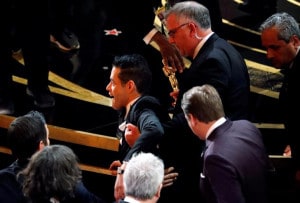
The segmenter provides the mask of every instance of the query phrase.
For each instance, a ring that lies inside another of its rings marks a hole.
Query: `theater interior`
[[[49,126],[51,144],[58,143],[65,144],[71,147],[78,156],[83,170],[83,180],[89,189],[110,202],[113,202],[113,190],[115,178],[108,169],[109,165],[116,157],[119,142],[115,135],[117,127],[117,112],[111,108],[109,96],[105,88],[109,81],[110,67],[103,66],[95,67],[88,76],[84,85],[71,81],[68,76],[73,71],[72,60],[76,59],[76,54],[63,54],[58,57],[56,67],[50,67],[49,80],[50,90],[54,94],[56,101],[55,107],[50,109],[38,109],[32,104],[32,100],[26,94],[26,72],[21,57],[16,57],[16,63],[14,69],[14,95],[16,102],[16,112],[12,115],[0,115],[0,169],[6,166],[14,160],[7,146],[6,135],[6,130],[12,120],[16,117],[24,114],[33,109],[42,110]],[[272,180],[274,184],[272,188],[273,201],[286,199],[290,191],[283,185],[288,184],[290,158],[282,156],[284,146],[281,139],[284,135],[282,117],[278,110],[278,102],[279,90],[283,77],[279,70],[275,69],[265,57],[266,53],[260,43],[260,35],[257,28],[265,18],[264,14],[240,9],[239,5],[243,1],[233,0],[220,0],[223,28],[222,36],[238,50],[244,58],[250,75],[251,87],[251,115],[250,120],[261,130],[269,156],[277,171],[276,177]],[[276,11],[290,12],[300,23],[300,0],[277,0]],[[57,56],[58,52],[54,50],[52,55]]]

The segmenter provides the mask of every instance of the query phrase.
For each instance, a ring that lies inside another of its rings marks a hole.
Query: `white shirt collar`
[[[206,134],[206,140],[208,138],[212,131],[224,123],[226,120],[224,117],[222,117],[218,119],[208,130]]]
[[[124,200],[124,201],[132,203],[140,203],[140,201],[138,201],[132,198],[133,197],[126,196]]]
[[[193,56],[193,60],[195,58],[202,47],[203,45],[214,32],[212,32],[206,36],[200,41],[195,50]]]

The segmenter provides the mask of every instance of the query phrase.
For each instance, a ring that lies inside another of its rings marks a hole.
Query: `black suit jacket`
[[[205,43],[193,61],[189,69],[185,69],[183,73],[177,75],[179,84],[180,93],[178,99],[181,100],[182,96],[186,91],[195,86],[200,86],[204,84],[209,84],[215,87],[220,95],[224,108],[226,116],[233,120],[240,119],[244,119],[248,118],[250,89],[250,80],[247,67],[243,58],[235,48],[226,41],[214,33]],[[180,102],[178,102],[177,107],[181,112]]]
[[[6,168],[0,170],[0,202],[11,203],[19,203],[26,202],[26,200],[22,193],[21,184],[16,180],[16,176],[18,172],[24,168],[28,164],[26,163],[21,163],[17,161],[16,161]]]
[[[263,203],[267,203],[267,189],[266,182],[270,164],[264,145],[261,133],[252,123],[246,120],[232,121],[227,120],[225,123],[215,129],[209,136],[206,141],[206,149],[204,155],[203,166],[203,170],[200,176],[201,190],[208,202],[212,203],[216,202]]]
[[[279,99],[282,106],[282,111],[284,116],[284,120],[287,136],[287,144],[290,144],[292,151],[292,157],[294,161],[295,166],[297,170],[300,170],[300,137],[297,133],[299,128],[299,123],[297,118],[298,116],[300,100],[299,95],[299,86],[300,64],[300,51],[297,55],[289,68],[288,66],[284,71],[284,79],[283,84],[280,91],[280,95]]]
[[[132,148],[128,145],[125,139],[124,132],[120,132],[122,137],[122,142],[119,147],[120,159],[127,161],[131,158],[134,153],[142,152],[150,152],[155,154],[159,156],[158,146],[162,138],[164,131],[161,122],[165,122],[170,119],[167,110],[163,108],[157,99],[151,96],[141,96],[131,107],[129,111],[126,119],[126,123],[130,123],[136,125],[141,133],[139,137],[135,142]],[[125,112],[124,110],[120,115],[120,122],[121,124]]]

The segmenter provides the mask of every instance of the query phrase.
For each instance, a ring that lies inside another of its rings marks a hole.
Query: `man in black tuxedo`
[[[184,93],[181,105],[186,118],[190,127],[195,135],[200,139],[205,141],[205,150],[203,153],[203,168],[200,175],[200,188],[206,202],[236,202],[263,203],[267,203],[267,177],[270,167],[268,157],[260,131],[249,121],[244,119],[232,121],[226,118],[221,99],[217,91],[212,85],[196,86]]]

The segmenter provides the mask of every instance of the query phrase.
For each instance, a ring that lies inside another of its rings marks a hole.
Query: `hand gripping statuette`
[[[179,90],[178,85],[178,83],[174,70],[172,69],[173,68],[166,65],[165,64],[164,62],[164,67],[162,69],[166,77],[168,77],[170,83],[173,90],[173,91],[177,91]]]
[[[178,82],[176,77],[175,72],[172,68],[173,67],[170,67],[163,62],[164,66],[162,69],[166,77],[168,77],[169,81],[174,93],[175,93],[173,97],[174,101],[172,104],[173,108],[176,105],[177,95],[179,91]]]

